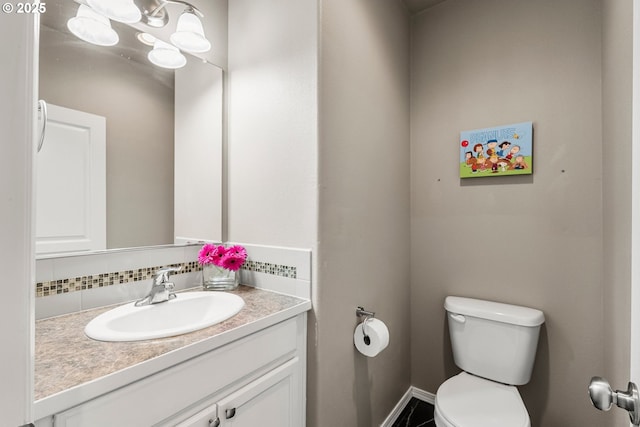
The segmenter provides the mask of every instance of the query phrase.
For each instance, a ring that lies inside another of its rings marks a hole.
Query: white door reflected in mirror
[[[49,104],[45,142],[36,157],[36,254],[42,254],[101,250],[106,249],[106,122],[104,117]]]

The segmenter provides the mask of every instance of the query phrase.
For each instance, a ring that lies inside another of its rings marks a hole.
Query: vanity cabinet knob
[[[225,412],[226,419],[229,419],[234,417],[236,413],[236,408],[229,408],[231,409],[226,409]]]
[[[220,421],[218,417],[214,418],[216,419],[210,419],[209,422],[209,427],[219,427],[220,423]]]

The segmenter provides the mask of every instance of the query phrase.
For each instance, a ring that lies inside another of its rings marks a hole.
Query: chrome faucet
[[[154,278],[152,282],[152,287],[148,295],[141,299],[135,302],[134,306],[142,306],[165,302],[177,297],[174,292],[172,292],[175,287],[174,283],[168,281],[171,273],[177,272],[181,271],[181,267],[171,267],[156,271]]]

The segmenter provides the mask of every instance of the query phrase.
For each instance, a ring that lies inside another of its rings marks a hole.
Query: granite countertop
[[[89,310],[37,321],[35,328],[35,385],[34,398],[38,401],[100,378],[163,355],[254,323],[278,313],[297,307],[304,311],[311,307],[308,300],[241,285],[234,293],[242,297],[246,303],[243,309],[234,317],[213,326],[193,332],[173,337],[135,342],[103,342],[90,339],[84,333],[84,326],[96,316],[113,308],[113,306]]]

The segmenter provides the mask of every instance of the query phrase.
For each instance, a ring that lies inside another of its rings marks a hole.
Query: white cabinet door
[[[46,135],[42,149],[36,156],[36,253],[40,254],[62,252],[73,252],[106,249],[106,118],[97,115],[49,104]]]
[[[302,414],[301,409],[303,402],[299,402],[302,395],[298,357],[296,357],[218,402],[218,414],[220,421],[220,427],[297,427],[303,425],[301,418]]]

